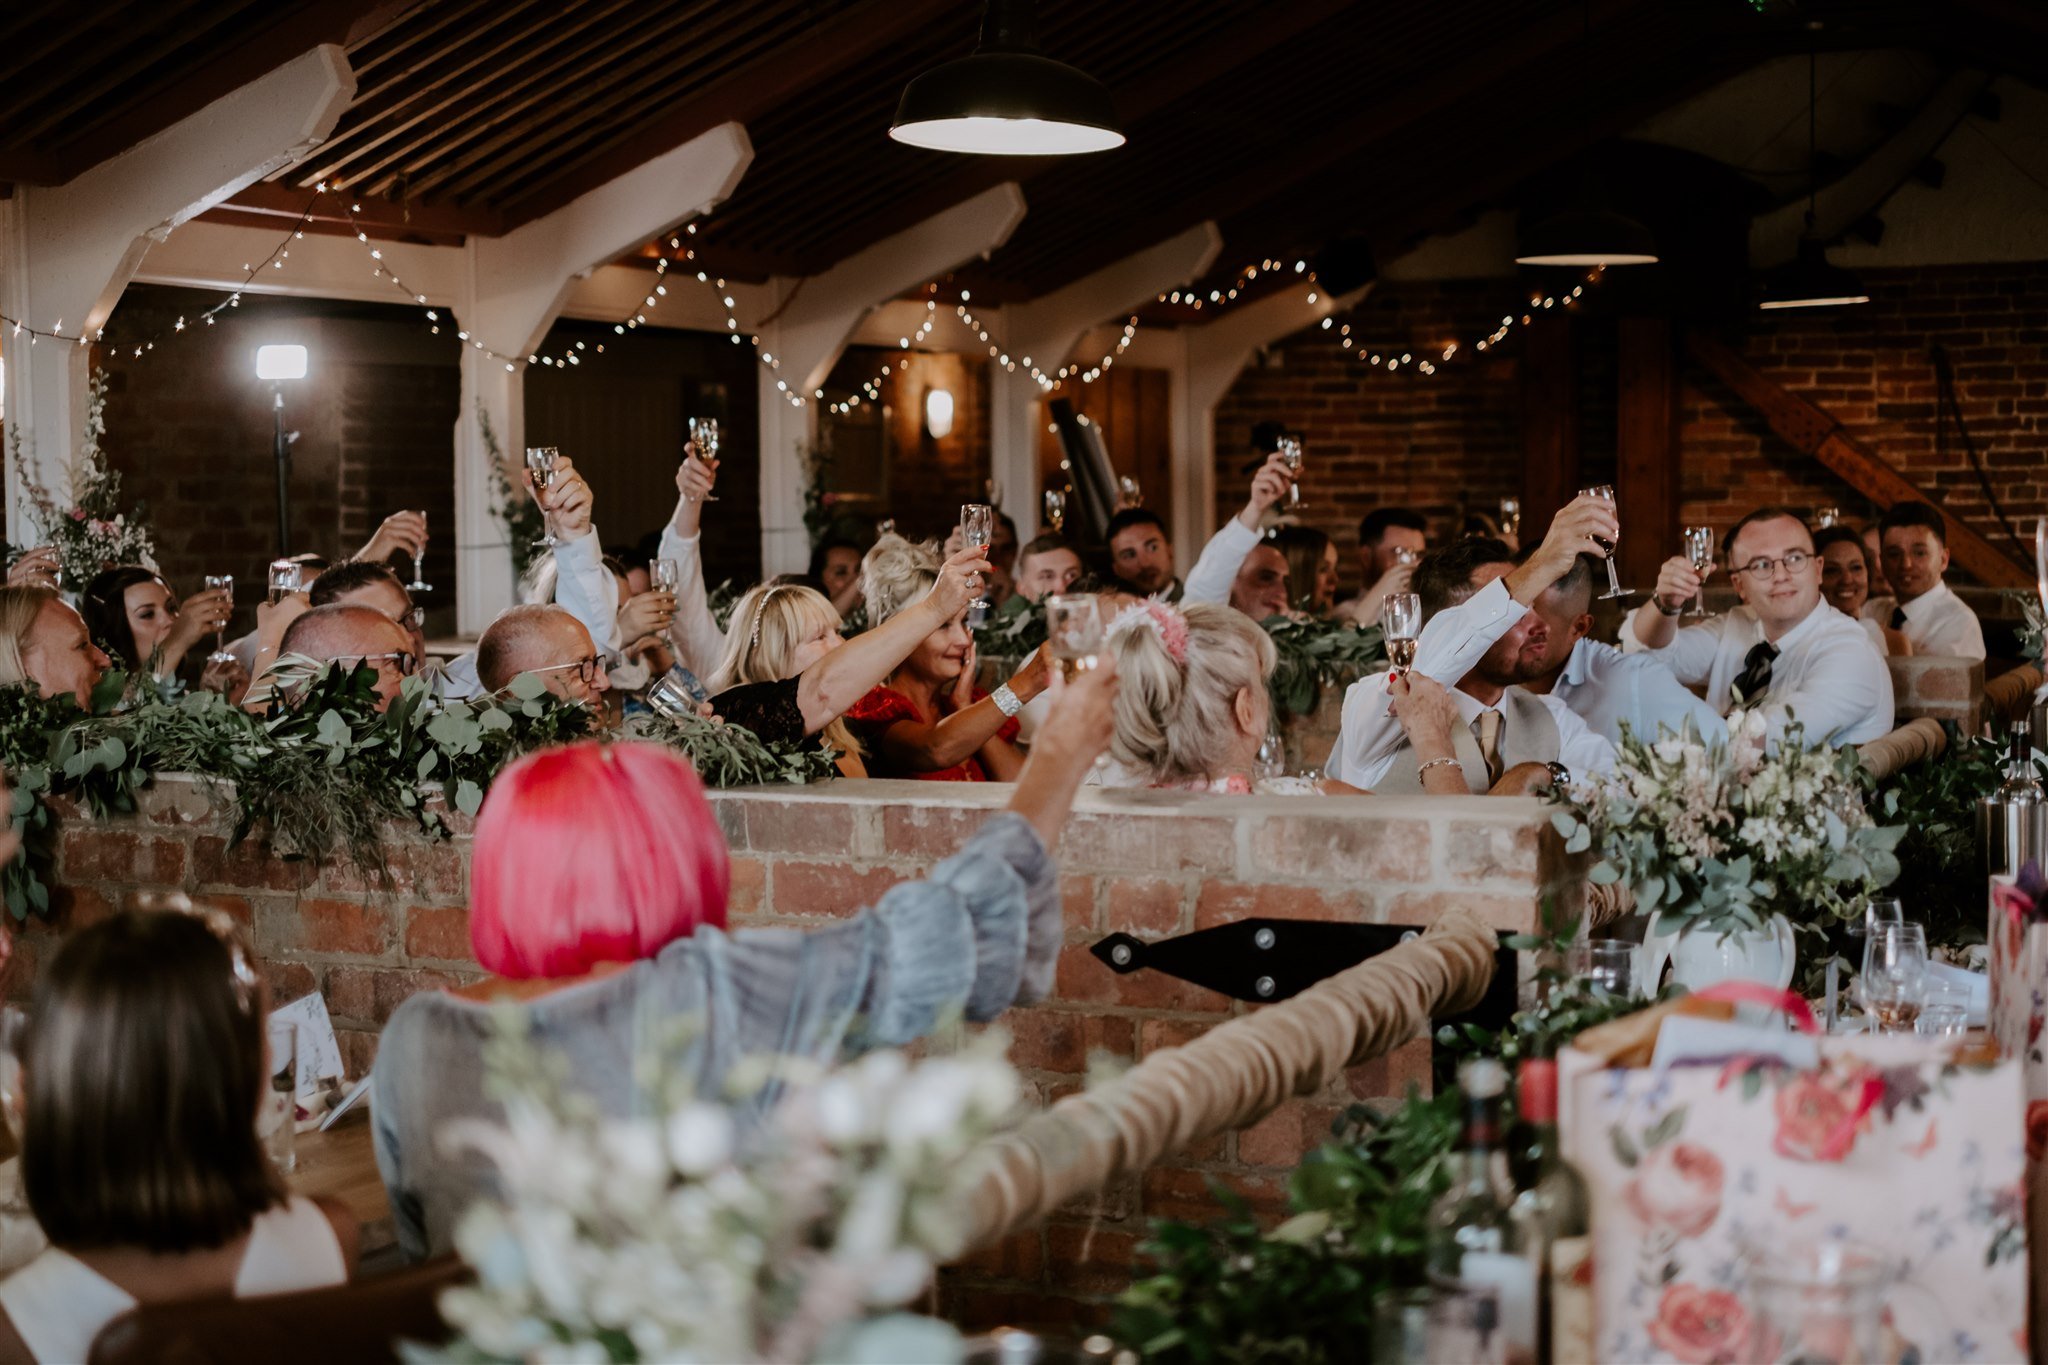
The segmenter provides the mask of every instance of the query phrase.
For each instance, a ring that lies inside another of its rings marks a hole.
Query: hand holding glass
[[[525,449],[525,464],[536,490],[544,490],[552,484],[559,450],[552,447],[534,447]],[[552,550],[561,543],[553,531],[552,513],[543,511],[544,534],[541,540],[535,543],[537,547]]]
[[[1630,590],[1623,589],[1619,582],[1614,563],[1614,554],[1617,542],[1595,537],[1595,541],[1601,548],[1604,554],[1609,590],[1601,595],[1601,600],[1620,598],[1632,595]],[[1578,495],[1582,497],[1590,497],[1612,504],[1616,501],[1613,487],[1603,485],[1581,489]]]
[[[676,559],[663,557],[654,559],[649,564],[649,580],[651,588],[674,594],[680,582],[680,568]]]
[[[984,548],[991,544],[994,521],[994,509],[986,504],[970,504],[962,505],[960,518],[961,540],[963,548]],[[991,605],[984,596],[978,596],[972,607],[986,609]]]
[[[719,425],[717,419],[693,417],[688,420],[690,439],[695,446],[699,457],[715,474],[720,436]],[[715,494],[706,494],[701,500],[706,502],[719,500]]]
[[[418,552],[413,555],[413,580],[405,585],[408,593],[415,595],[433,591],[432,586],[424,581],[421,572],[421,561],[425,552],[426,538],[423,531],[421,544]],[[420,510],[419,515],[424,529],[427,515],[426,510]]]
[[[221,591],[228,599],[224,609],[231,612],[234,580],[232,575],[210,575],[205,577],[204,584],[208,591]],[[224,624],[216,628],[216,646],[208,657],[208,663],[236,663],[236,656],[226,651],[224,645]]]
[[[289,558],[271,561],[268,571],[268,603],[274,606],[286,596],[301,591],[305,585],[302,579],[302,564]]]
[[[1380,622],[1385,643],[1396,674],[1412,666],[1416,651],[1422,615],[1419,595],[1412,592],[1390,594],[1385,598]]]
[[[1303,458],[1302,443],[1298,437],[1289,435],[1279,438],[1278,451],[1290,472],[1293,480],[1289,486],[1287,507],[1291,510],[1297,510],[1304,506],[1299,490],[1299,481]]]
[[[1689,526],[1684,529],[1684,543],[1688,561],[1696,572],[1704,575],[1713,558],[1713,533],[1709,526]],[[1693,607],[1686,612],[1687,617],[1705,617],[1703,582],[1701,590],[1695,598]]]

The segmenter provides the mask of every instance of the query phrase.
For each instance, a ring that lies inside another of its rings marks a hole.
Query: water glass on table
[[[1636,982],[1638,945],[1626,940],[1601,939],[1575,941],[1567,953],[1568,968],[1575,979],[1598,988],[1617,1000],[1633,999],[1639,994]]]
[[[266,1154],[281,1173],[289,1174],[297,1168],[295,1151],[298,1030],[297,1021],[272,1017],[266,1020],[267,1079],[259,1104],[257,1127]]]
[[[1925,1002],[1928,986],[1928,955],[1924,927],[1914,923],[1896,923],[1873,926],[1867,935],[1859,989],[1864,1007],[1878,1033],[1912,1032]]]
[[[220,591],[228,597],[227,610],[232,613],[233,575],[209,575],[204,577],[204,585],[207,591]],[[216,629],[216,646],[207,658],[210,663],[231,663],[236,661],[235,656],[224,649],[224,624]]]

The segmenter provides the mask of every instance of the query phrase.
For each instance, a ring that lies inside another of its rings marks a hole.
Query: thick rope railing
[[[1121,1173],[1138,1171],[1209,1136],[1255,1123],[1291,1097],[1319,1093],[1346,1068],[1385,1053],[1424,1032],[1430,1018],[1462,1012],[1479,1002],[1493,976],[1498,938],[1473,912],[1453,908],[1422,936],[1316,984],[1296,997],[1220,1025],[1189,1044],[1153,1054],[1109,1084],[1065,1099],[983,1146],[965,1166],[958,1188],[969,1224],[963,1254],[1031,1224],[1072,1198],[1099,1190]]]
[[[1922,716],[1858,748],[1858,756],[1863,766],[1877,779],[1886,778],[1913,764],[1938,758],[1945,752],[1947,744],[1946,732],[1938,721]]]
[[[2009,723],[2027,716],[2033,707],[2035,696],[2043,681],[2043,670],[2039,665],[2027,664],[1987,681],[1984,690],[1984,699],[1987,709]],[[2036,736],[2037,745],[2042,741]]]

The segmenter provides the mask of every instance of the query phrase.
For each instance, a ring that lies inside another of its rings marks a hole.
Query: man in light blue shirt
[[[1594,621],[1590,610],[1595,556],[1581,554],[1570,571],[1535,598],[1529,609],[1548,626],[1541,674],[1521,684],[1527,691],[1554,696],[1581,718],[1592,731],[1619,745],[1622,725],[1644,742],[1655,742],[1663,730],[1679,734],[1687,720],[1704,740],[1726,739],[1726,723],[1714,709],[1680,683],[1668,667],[1646,654],[1625,654],[1614,646],[1588,638]]]

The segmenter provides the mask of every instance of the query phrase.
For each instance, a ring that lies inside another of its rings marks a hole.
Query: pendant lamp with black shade
[[[917,147],[982,155],[1066,155],[1106,150],[1124,144],[1110,94],[1100,82],[1074,67],[1045,56],[1037,44],[1033,0],[987,0],[979,45],[971,54],[919,74],[904,89],[890,137]]]
[[[1809,203],[1804,218],[1804,225],[1794,259],[1765,274],[1758,306],[1760,310],[1826,307],[1868,303],[1868,291],[1854,272],[1827,262],[1824,244],[1816,237],[1817,167],[1817,52],[1809,54]]]

